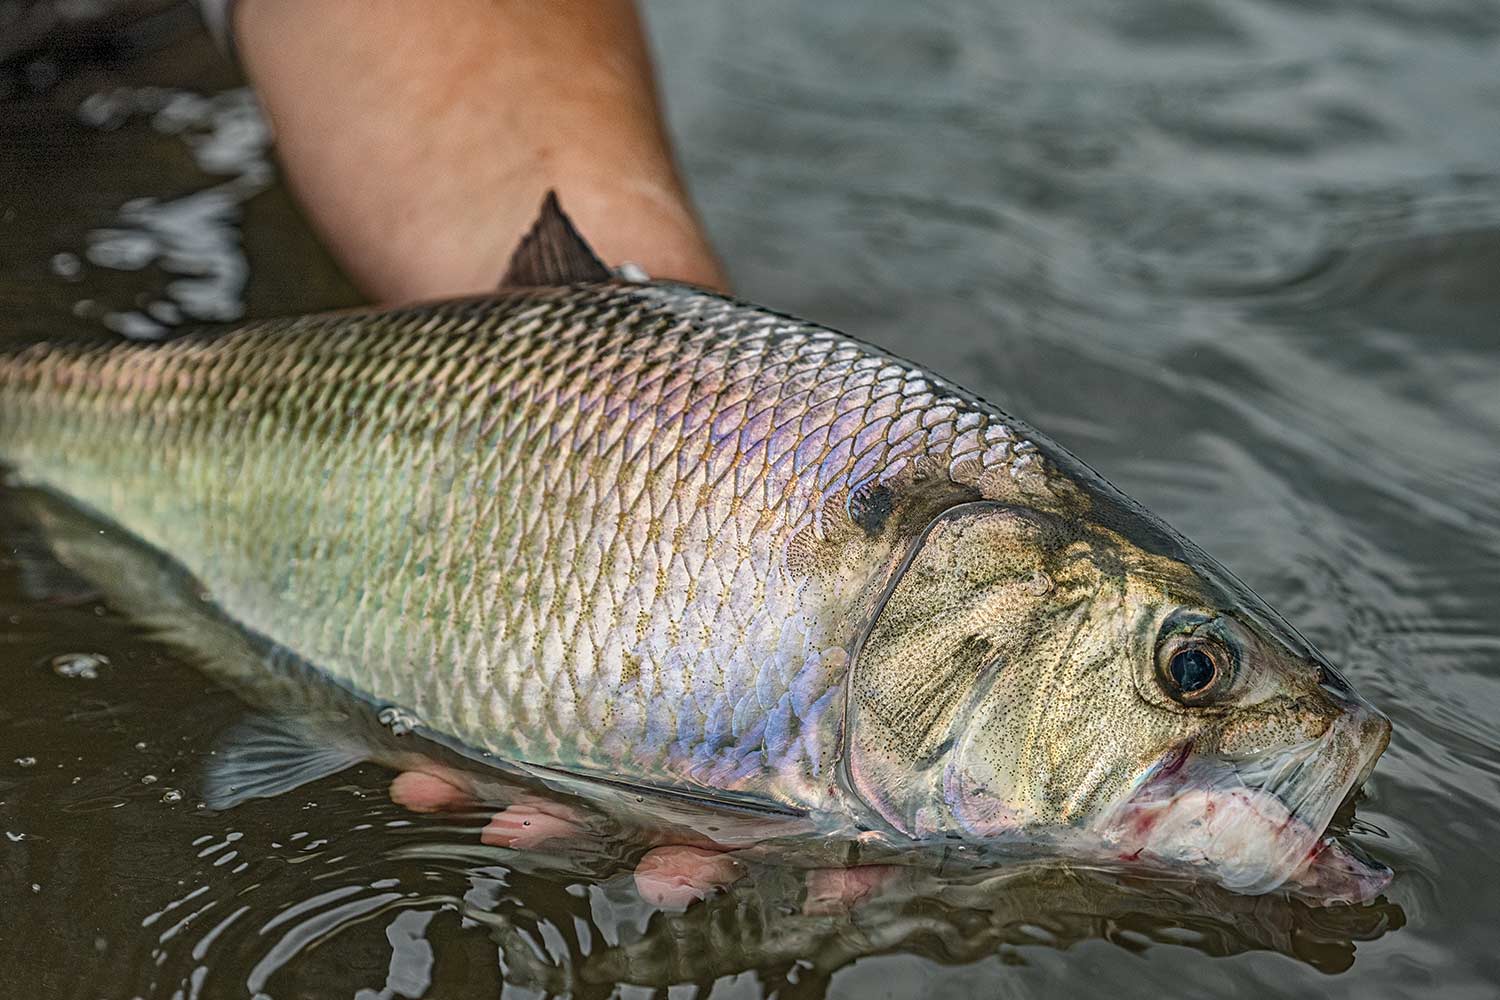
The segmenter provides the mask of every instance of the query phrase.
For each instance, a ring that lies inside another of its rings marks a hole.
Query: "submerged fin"
[[[0,515],[5,526],[5,546],[0,552],[0,566],[13,566],[20,592],[30,600],[56,607],[72,607],[99,600],[102,594],[91,582],[60,562],[38,526],[22,505],[12,502],[9,492],[0,492]]]
[[[517,768],[555,791],[575,796],[619,818],[627,818],[656,831],[685,830],[720,845],[747,846],[772,837],[806,834],[817,828],[807,813],[763,797],[731,791],[700,791],[634,781],[613,776],[522,763]]]
[[[616,817],[629,819],[654,831],[687,831],[721,845],[746,845],[759,843],[770,837],[804,834],[815,830],[815,824],[805,812],[759,796],[730,791],[701,791],[640,782],[609,775],[518,763],[512,767],[554,791],[576,797]]]
[[[649,798],[661,803],[675,803],[682,808],[747,814],[788,819],[807,816],[805,811],[783,805],[767,798],[733,791],[701,791],[547,766],[521,763],[515,766],[547,784],[583,798],[624,797],[637,801]]]
[[[562,210],[555,191],[549,190],[543,202],[537,219],[519,244],[500,283],[500,287],[537,287],[608,281],[614,276],[599,259]]]
[[[211,808],[217,810],[229,809],[250,799],[274,797],[344,770],[365,758],[344,747],[313,745],[286,723],[267,717],[255,717],[233,727],[225,736],[223,744],[207,767],[204,779],[204,801]]]

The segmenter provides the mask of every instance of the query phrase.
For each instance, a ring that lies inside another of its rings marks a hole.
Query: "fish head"
[[[930,523],[893,579],[855,657],[846,722],[846,771],[855,790],[886,822],[910,838],[955,837],[976,841],[1046,838],[1084,842],[1111,858],[1161,867],[1189,867],[1238,892],[1263,893],[1288,884],[1325,900],[1368,899],[1387,883],[1389,874],[1355,857],[1325,833],[1335,813],[1367,777],[1390,738],[1390,725],[1305,640],[1217,563],[1153,519],[1126,534],[1121,516],[1065,517],[1017,506],[979,501],[950,509]]]

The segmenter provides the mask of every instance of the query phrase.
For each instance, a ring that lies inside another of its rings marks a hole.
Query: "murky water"
[[[1279,898],[1240,898],[1189,883],[1125,882],[1086,872],[1018,866],[978,879],[933,871],[849,914],[805,915],[799,874],[762,865],[730,893],[679,913],[654,912],[636,897],[623,859],[605,854],[518,855],[478,844],[479,817],[416,817],[388,802],[389,774],[364,766],[289,795],[216,814],[199,806],[197,771],[243,706],[89,596],[37,605],[18,566],[0,568],[0,992],[36,997],[430,997],[574,995],[779,996],[1183,995],[1492,995],[1500,986],[1500,860],[1500,324],[1500,4],[1466,0],[933,3],[653,0],[647,6],[685,164],[713,232],[745,296],[846,329],[943,372],[1044,428],[1231,566],[1318,643],[1395,722],[1395,737],[1362,804],[1354,839],[1397,871],[1387,897],[1367,907],[1314,910]],[[20,21],[1,3],[0,80],[0,323],[56,328],[89,323],[149,337],[186,323],[313,309],[356,301],[278,184],[253,103],[184,15],[173,8],[101,33],[73,27],[19,58]]]

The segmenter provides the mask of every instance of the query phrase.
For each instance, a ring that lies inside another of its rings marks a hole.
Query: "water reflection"
[[[90,95],[79,108],[80,119],[98,129],[117,129],[138,115],[147,119],[156,132],[181,138],[204,175],[228,175],[226,181],[175,198],[134,198],[119,208],[112,225],[89,230],[83,256],[92,265],[124,272],[153,269],[162,275],[159,290],[136,308],[93,307],[107,327],[134,339],[158,339],[183,322],[230,321],[243,316],[243,291],[249,272],[240,237],[241,204],[270,185],[274,173],[268,157],[269,131],[248,88],[241,88],[208,97],[170,88],[116,88]],[[54,271],[69,281],[86,282],[90,277],[71,253],[53,256]]]
[[[986,871],[946,872],[943,858],[910,859],[881,893],[835,912],[810,912],[809,871],[785,863],[753,862],[748,877],[724,893],[676,911],[657,910],[640,900],[627,873],[633,857],[602,851],[524,855],[477,845],[478,822],[411,822],[388,804],[362,804],[345,789],[340,808],[353,822],[336,834],[300,831],[282,839],[256,840],[234,830],[194,842],[211,875],[144,920],[157,939],[150,955],[157,986],[229,991],[241,975],[250,995],[298,996],[335,968],[350,994],[361,996],[445,996],[458,985],[506,984],[545,995],[610,996],[623,983],[655,990],[694,984],[705,997],[714,983],[748,974],[764,995],[822,997],[838,971],[872,955],[905,955],[944,965],[991,962],[998,976],[1036,949],[1065,949],[1096,939],[1136,953],[1170,945],[1214,956],[1271,951],[1328,974],[1350,967],[1357,947],[1405,924],[1402,908],[1385,900],[1359,907],[1314,908],[1280,897],[1243,897],[1195,882],[1120,876],[1095,869],[1021,862]]]

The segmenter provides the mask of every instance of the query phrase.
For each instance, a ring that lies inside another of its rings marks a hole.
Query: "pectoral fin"
[[[288,722],[267,717],[252,717],[231,729],[207,766],[204,781],[204,801],[211,808],[219,810],[232,808],[250,799],[274,797],[344,770],[365,758],[350,748],[313,743]]]
[[[5,549],[0,554],[0,562],[14,567],[19,588],[24,596],[34,601],[54,606],[75,606],[100,599],[100,592],[91,582],[60,562],[24,504],[17,502],[13,492],[0,490],[0,515],[5,526]]]
[[[572,796],[615,817],[634,821],[659,833],[669,829],[692,832],[718,844],[757,843],[771,836],[792,835],[811,831],[813,824],[805,812],[760,796],[730,791],[687,789],[634,781],[608,774],[526,763],[485,761],[488,768],[511,773],[557,793]],[[424,733],[429,739],[472,758],[442,734]]]

